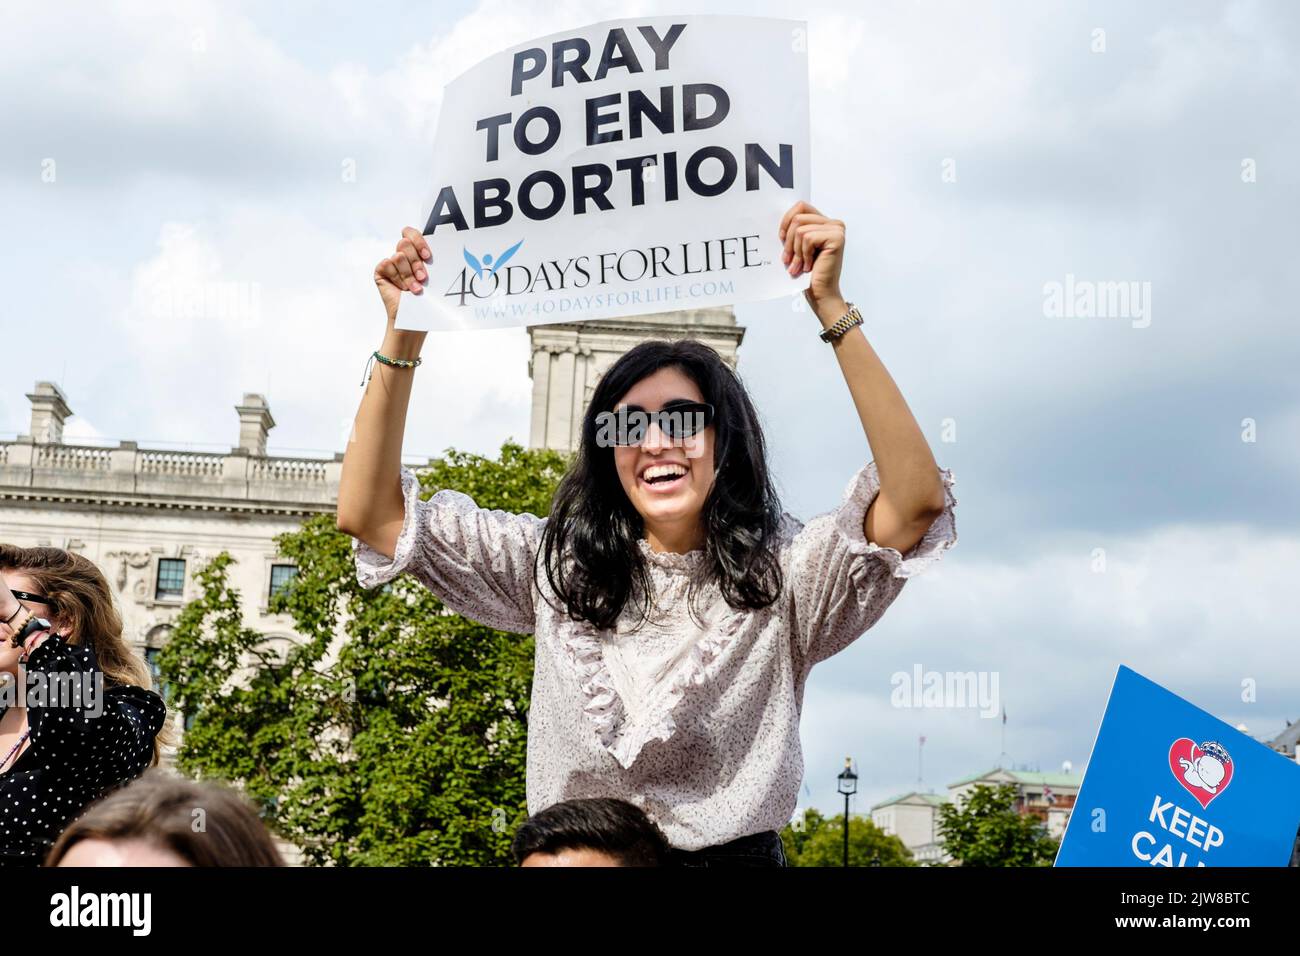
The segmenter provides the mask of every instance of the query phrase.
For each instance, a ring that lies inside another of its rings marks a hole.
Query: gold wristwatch
[[[864,319],[861,313],[853,303],[845,301],[849,310],[831,326],[823,330],[820,334],[822,341],[830,343],[841,336],[850,329],[863,323]]]

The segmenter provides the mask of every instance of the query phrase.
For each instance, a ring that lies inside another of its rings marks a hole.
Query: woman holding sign
[[[360,583],[373,587],[409,571],[455,611],[493,628],[536,635],[536,662],[529,723],[527,794],[530,814],[570,798],[617,797],[635,802],[665,832],[681,865],[786,865],[779,831],[793,816],[803,772],[798,720],[809,669],[852,643],[878,620],[906,583],[956,543],[951,472],[939,468],[906,402],[859,327],[862,317],[840,294],[845,225],[801,201],[789,209],[774,231],[792,278],[812,273],[805,293],[843,372],[874,457],[852,477],[840,506],[804,524],[782,510],[772,483],[759,418],[740,380],[713,350],[697,341],[645,342],[626,353],[602,376],[584,417],[580,449],[559,487],[548,518],[483,509],[465,494],[445,489],[422,501],[416,475],[399,462],[414,367],[426,333],[393,328],[402,292],[421,294],[430,252],[420,231],[407,227],[394,255],[378,263],[374,276],[389,317],[387,331],[343,464],[337,522],[352,537]]]

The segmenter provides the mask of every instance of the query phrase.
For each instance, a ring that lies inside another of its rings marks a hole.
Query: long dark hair
[[[712,347],[692,339],[672,341],[652,340],[637,345],[618,359],[600,379],[585,414],[578,453],[556,491],[539,554],[549,582],[573,620],[585,620],[602,629],[612,627],[637,586],[645,616],[652,591],[645,557],[637,543],[644,536],[644,522],[624,491],[615,467],[614,448],[597,445],[598,422],[637,382],[663,368],[677,368],[697,385],[705,401],[714,406],[714,483],[700,514],[706,533],[705,560],[698,563],[689,586],[688,603],[694,615],[694,602],[703,587],[715,582],[730,607],[758,609],[772,604],[781,591],[782,578],[774,544],[783,512],[770,477],[763,434],[756,411],[739,377]]]

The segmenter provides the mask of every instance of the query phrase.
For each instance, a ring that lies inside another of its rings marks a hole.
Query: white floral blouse
[[[841,506],[804,524],[786,513],[778,537],[784,588],[776,602],[760,611],[728,607],[715,585],[697,601],[702,631],[686,611],[688,576],[705,552],[655,552],[642,540],[660,611],[638,629],[633,600],[609,631],[569,620],[542,571],[537,578],[550,600],[542,600],[531,570],[547,518],[480,508],[464,493],[443,489],[424,501],[414,472],[401,468],[406,518],[392,559],[353,539],[357,578],[364,587],[381,586],[403,571],[411,573],[454,611],[492,628],[535,635],[536,652],[527,749],[527,804],[530,815],[568,798],[616,797],[632,801],[659,825],[673,846],[691,851],[764,830],[779,830],[792,819],[804,771],[798,723],[810,667],[844,649],[875,623],[911,578],[956,544],[952,473],[941,468],[947,505],[920,542],[905,555],[866,540],[864,514],[880,488],[876,466],[870,461],[848,483]]]

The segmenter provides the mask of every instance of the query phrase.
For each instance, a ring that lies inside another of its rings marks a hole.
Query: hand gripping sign
[[[1093,751],[1056,860],[1056,866],[1153,866],[1158,867],[1287,866],[1300,826],[1300,765],[1267,747],[1123,665],[1118,671]]]
[[[432,251],[424,292],[398,313],[397,328],[456,329],[546,324],[706,307],[792,295],[800,290],[782,266],[778,226],[785,209],[810,193],[806,25],[800,21],[728,16],[645,17],[601,23],[531,41],[488,58],[447,85],[435,143],[431,189],[418,219]]]

